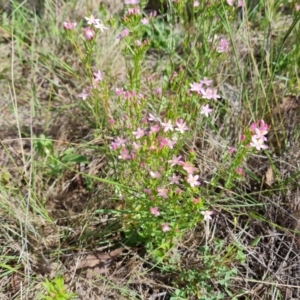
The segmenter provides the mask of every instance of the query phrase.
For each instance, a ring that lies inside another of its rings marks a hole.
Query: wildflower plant
[[[139,1],[126,1],[125,12],[119,24],[113,20],[109,22],[112,26],[108,27],[92,15],[85,18],[86,25],[81,36],[81,46],[75,36],[76,23],[65,23],[64,28],[69,39],[74,44],[90,83],[78,95],[78,101],[83,103],[92,116],[97,128],[103,128],[103,124],[109,125],[112,138],[106,141],[117,183],[116,190],[119,200],[118,207],[123,211],[121,222],[127,243],[132,245],[141,244],[156,258],[161,259],[183,234],[202,222],[208,222],[213,216],[203,183],[202,175],[194,153],[188,147],[194,134],[201,129],[202,125],[208,123],[216,110],[221,97],[213,79],[203,76],[193,81],[186,78],[187,71],[183,66],[171,71],[161,87],[154,86],[152,77],[148,78],[148,90],[142,87],[142,64],[145,59],[145,55],[151,44],[150,39],[142,39],[147,30],[144,26],[150,26],[155,13],[145,19]],[[246,129],[236,148],[231,147],[223,157],[223,164],[209,183],[213,186],[219,184],[220,178],[225,179],[225,187],[230,189],[236,181],[243,176],[243,166],[248,154],[267,149],[266,140],[269,126],[261,119]],[[105,79],[105,72],[96,69],[92,64],[97,35],[115,29],[116,39],[126,59],[128,79],[122,86],[109,88]],[[222,55],[228,51],[230,44],[225,38],[220,38],[214,55]],[[182,10],[181,3],[174,4],[174,11]],[[166,93],[167,88],[171,91],[171,95]]]
[[[86,23],[84,28],[78,28],[76,22],[64,22],[63,27],[65,30],[66,37],[73,45],[76,51],[78,57],[82,65],[83,73],[88,80],[89,84],[84,87],[81,92],[77,95],[78,99],[81,99],[80,105],[87,113],[87,119],[97,128],[104,128],[104,126],[108,121],[109,115],[108,98],[107,87],[103,82],[105,78],[104,74],[99,70],[92,68],[92,64],[93,54],[97,45],[96,41],[99,34],[103,34],[105,30],[108,30],[108,27],[104,25],[100,19],[91,14],[90,16],[86,16],[84,22]]]

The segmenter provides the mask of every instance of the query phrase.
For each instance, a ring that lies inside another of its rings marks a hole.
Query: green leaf
[[[85,164],[89,163],[89,162],[86,157],[78,154],[63,154],[61,157],[61,161],[64,163],[87,163]]]
[[[261,237],[258,237],[254,239],[250,244],[250,246],[254,247],[257,246],[257,245],[260,241]]]

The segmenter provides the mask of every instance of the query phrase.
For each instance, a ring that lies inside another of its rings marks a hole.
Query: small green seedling
[[[41,295],[41,299],[46,300],[66,300],[74,298],[77,294],[71,294],[67,293],[64,283],[64,278],[62,277],[57,277],[52,280],[53,281],[46,280],[43,284],[46,290],[46,295]]]

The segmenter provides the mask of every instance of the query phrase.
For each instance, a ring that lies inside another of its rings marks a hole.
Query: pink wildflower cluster
[[[201,98],[209,100],[216,100],[221,97],[217,94],[217,89],[212,89],[210,86],[213,81],[206,79],[202,79],[204,80],[200,80],[200,82],[195,82],[190,84],[190,91],[192,92],[196,92]],[[214,110],[210,108],[208,104],[201,106],[200,114],[204,114],[207,118],[212,112]]]
[[[136,159],[140,149],[151,151],[159,151],[164,148],[173,149],[179,137],[179,134],[184,134],[189,129],[185,121],[180,118],[176,120],[166,119],[161,120],[160,117],[157,117],[152,114],[143,116],[138,127],[132,131],[132,136],[127,138],[117,137],[110,143],[110,150],[117,151],[119,160],[134,160]],[[172,195],[178,195],[182,193],[182,190],[178,187],[182,178],[181,173],[186,172],[186,177],[184,180],[192,189],[200,185],[199,175],[195,174],[199,170],[190,162],[186,162],[182,160],[182,156],[173,155],[172,159],[168,160],[168,163],[171,168],[171,173],[168,177],[168,184],[161,184],[163,175],[164,168],[150,169],[145,162],[140,162],[140,167],[146,170],[151,179],[157,181],[155,188],[148,188],[143,191],[148,195],[149,199],[160,199],[160,201],[168,200]],[[154,216],[159,217],[161,214],[159,210],[159,205],[149,207],[149,213]],[[160,224],[162,232],[167,232],[171,230],[169,223]],[[124,96],[125,92],[122,90],[118,90],[118,94]]]
[[[156,122],[153,124],[154,123],[149,124],[150,128],[144,129],[138,127],[137,130],[132,132],[136,139],[140,139],[144,136],[158,133],[160,131],[166,133],[169,131],[171,132],[175,130],[183,134],[184,132],[188,130],[188,128],[186,124],[182,119],[178,119],[175,123],[175,126],[174,123],[173,125],[171,120],[165,121],[166,122],[161,121],[157,118],[150,114],[148,120],[143,120],[145,121],[144,123],[148,125],[147,121],[149,120],[151,122]],[[166,147],[170,148],[168,149],[173,149],[174,145],[175,145],[177,140],[176,137],[171,138],[165,137],[161,135],[158,135],[156,141],[157,139],[157,145],[159,149]],[[150,148],[150,150],[156,150],[157,148],[154,143]]]
[[[177,157],[176,155],[173,155],[172,159],[167,162],[173,167],[177,165],[183,166],[182,167],[182,169],[187,172],[188,178],[187,176],[187,181],[190,185],[193,188],[200,185],[199,179],[199,175],[194,175],[194,173],[198,170],[193,164],[189,162],[185,162],[181,160],[182,156],[181,155]],[[173,177],[168,178],[171,182],[172,185],[173,183],[174,182],[179,182],[179,177],[177,177],[174,173]]]
[[[250,129],[250,131],[252,134],[250,146],[255,147],[257,150],[266,149],[269,147],[263,143],[266,141],[267,141],[266,135],[267,135],[269,127],[264,121],[265,120],[261,120],[257,122],[251,124]]]
[[[205,99],[212,100],[210,99],[217,100],[218,98],[222,98],[217,94],[217,89],[211,89],[210,86],[212,82],[212,80],[202,79],[199,83],[193,82],[195,83],[190,84],[190,91],[194,91],[195,92],[203,98]]]
[[[155,117],[150,113],[148,118],[142,118],[141,122],[141,126],[136,128],[132,133],[136,141],[126,144],[126,140],[119,137],[114,139],[110,146],[111,150],[116,150],[121,148],[119,158],[123,160],[130,159],[135,159],[137,152],[142,146],[146,147],[150,150],[156,151],[166,147],[172,150],[177,141],[178,137],[174,136],[168,137],[164,136],[164,133],[176,131],[182,134],[189,129],[183,119],[179,119],[175,121],[174,125],[171,120],[165,121],[164,122]],[[85,89],[79,96],[85,99],[89,96],[89,92]],[[142,138],[151,135],[153,136],[152,141],[149,146],[148,141]],[[131,97],[138,96],[135,92],[128,92],[127,97]],[[127,93],[122,90],[118,90],[118,95],[125,95]],[[150,173],[151,177],[155,177],[154,173]],[[130,153],[129,148],[133,149]]]

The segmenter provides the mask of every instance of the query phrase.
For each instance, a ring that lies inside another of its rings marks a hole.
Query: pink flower
[[[113,150],[115,150],[119,148],[119,145],[117,143],[113,142],[110,144],[110,149]]]
[[[197,168],[195,168],[193,164],[189,162],[182,162],[181,165],[182,165],[184,170],[189,174],[193,174],[196,170],[197,172]]]
[[[228,150],[229,154],[233,154],[234,153],[236,149],[232,147],[231,146]]]
[[[103,74],[102,72],[98,70],[98,71],[93,73],[94,77],[94,80],[97,82],[102,81],[103,77],[102,78]]]
[[[147,124],[148,122],[147,118],[145,117],[143,117],[140,122],[144,124]]]
[[[77,23],[75,22],[71,23],[73,22],[63,22],[63,28],[66,30],[72,30],[76,27]]]
[[[200,80],[200,84],[203,84],[201,85],[205,84],[207,87],[210,86],[213,81],[214,80],[209,80],[205,78],[202,80]]]
[[[162,226],[162,230],[163,232],[167,232],[171,230],[170,226],[169,228],[169,223],[167,222],[161,225]]]
[[[262,135],[266,135],[268,132],[269,127],[265,122],[264,120],[258,120],[260,121],[251,124],[249,128],[251,129],[249,130],[253,132],[257,130],[255,129],[259,129],[259,132],[260,130]]]
[[[219,53],[223,53],[228,51],[229,47],[229,43],[227,39],[223,38],[219,41],[219,43],[217,48],[217,52]]]
[[[158,118],[153,115],[154,114],[149,113],[149,115],[148,120],[152,122],[157,122],[160,120]]]
[[[236,6],[240,7],[244,7],[244,5],[243,0],[238,0],[238,5]]]
[[[176,144],[176,139],[171,140],[167,138],[166,137],[165,142],[166,142],[168,147],[170,148],[168,149],[173,149],[175,144]]]
[[[100,29],[103,33],[104,29],[109,29],[103,25],[100,20],[96,18],[92,15],[89,17],[85,17],[86,21],[87,19],[87,24],[90,25],[94,26],[94,28]]]
[[[173,155],[172,160],[169,160],[168,163],[170,163],[172,167],[176,165],[180,165],[184,162],[182,161],[181,160],[182,156],[181,155],[177,157],[175,156],[177,155]]]
[[[150,213],[156,216],[159,216],[160,214],[158,207],[151,207],[150,209]]]
[[[249,128],[250,130],[250,131],[254,132],[257,127],[258,123],[256,122],[254,123],[252,123]]]
[[[149,20],[147,18],[143,18],[141,21],[142,24],[145,25],[149,24]]]
[[[195,186],[199,186],[200,184],[199,180],[198,182],[199,175],[192,176],[194,175],[190,174],[189,173],[187,181],[193,189]]]
[[[133,131],[132,134],[135,135],[136,139],[139,139],[145,135],[145,134],[144,130],[140,129],[140,127],[138,127],[137,131]]]
[[[157,133],[160,129],[159,125],[157,124],[154,125],[150,127],[150,132],[153,133]]]
[[[260,127],[256,127],[254,130],[257,135],[259,135],[263,136],[267,134],[268,132],[269,126],[263,121],[265,120],[261,120],[258,122],[259,126]],[[257,126],[257,123],[253,123],[256,124]]]
[[[198,93],[198,94],[202,94],[203,90],[202,83],[198,83],[194,82],[195,83],[190,84],[190,91],[194,91]]]
[[[200,202],[201,200],[201,198],[193,198],[192,202],[194,203],[192,204],[196,204]]]
[[[123,147],[120,152],[120,155],[118,157],[119,159],[124,160],[131,159],[131,157],[129,153],[128,149],[127,149],[124,147]]]
[[[110,148],[113,150],[115,150],[121,147],[121,146],[124,147],[125,147],[126,143],[126,139],[123,139],[118,137],[111,143]]]
[[[92,14],[90,17],[85,17],[86,20],[88,25],[95,25],[100,22],[100,20],[95,18]]]
[[[129,35],[129,30],[126,28],[122,30],[117,37],[117,39],[121,40],[122,39]]]
[[[202,211],[201,213],[204,217],[204,219],[205,221],[210,220],[212,219],[211,215],[213,214],[213,211]]]
[[[159,148],[162,148],[167,146],[168,144],[168,139],[161,136],[158,136],[157,139]]]
[[[209,115],[213,110],[214,109],[210,109],[208,103],[207,105],[203,105],[201,108],[200,114],[204,114],[207,118]]]
[[[266,132],[265,134],[264,131],[259,131],[261,130],[257,128],[256,127],[255,132],[257,134],[253,135],[255,138],[260,138],[264,141],[268,140],[267,139],[264,135],[268,133]]]
[[[116,144],[117,142],[119,146],[125,147],[126,145],[127,140],[123,138],[117,137],[115,139]]]
[[[179,195],[182,193],[182,190],[179,188],[176,188],[175,192],[178,196]]]
[[[250,126],[250,130],[252,133],[252,141],[250,144],[250,146],[252,146],[256,148],[258,150],[262,149],[266,149],[269,147],[263,144],[267,139],[265,136],[268,132],[268,125],[263,121],[265,120],[260,120],[259,122],[253,123]]]
[[[243,175],[243,169],[240,167],[239,167],[236,169],[236,173],[240,175]]]
[[[115,89],[116,93],[117,96],[121,96],[123,93],[123,88],[117,88]]]
[[[213,90],[209,88],[208,88],[204,91],[203,89],[202,94],[202,98],[206,99],[211,100],[211,99],[216,100],[219,98],[222,98],[217,94],[217,90],[215,89]]]
[[[176,140],[170,140],[170,139],[159,136],[157,137],[159,148],[167,147],[166,146],[170,148],[170,149],[174,149],[173,148],[176,143]]]
[[[149,173],[152,178],[157,178],[157,179],[161,178],[161,174],[157,171],[153,172],[154,171],[150,171]]]
[[[157,95],[161,95],[162,91],[162,89],[160,88],[156,88],[154,91],[155,94]]]
[[[268,146],[264,144],[264,140],[265,141],[263,137],[258,137],[254,135],[253,137],[252,135],[252,143],[251,141],[250,146],[255,147],[258,151],[262,149],[267,149],[268,147]]]
[[[167,198],[168,198],[167,192],[168,194],[168,189],[164,188],[157,188],[158,196],[159,196],[166,199]]]
[[[79,98],[82,98],[82,100],[86,100],[89,96],[89,93],[86,88],[84,89],[83,89],[82,93],[81,93],[77,95]]]
[[[172,177],[167,178],[170,180],[170,184],[172,185],[173,184],[179,184],[179,182],[180,176],[175,176],[177,175],[173,174]]]
[[[171,122],[171,121],[170,119],[167,123],[161,122],[161,126],[163,127],[163,131],[166,132],[170,130],[171,131],[175,130],[174,129],[173,126]]]
[[[134,91],[130,92],[131,91],[125,91],[124,95],[126,99],[130,99],[130,98],[135,96],[135,92]]]
[[[104,24],[103,25],[100,21],[98,22],[96,23],[98,24],[94,24],[94,27],[98,29],[102,32],[105,32],[103,31],[109,28],[107,27],[105,27]]]
[[[89,27],[88,27],[84,29],[84,35],[87,40],[92,40],[94,37],[95,33],[93,29]]]
[[[133,142],[133,149],[135,150],[139,150],[141,148],[141,144],[139,143]]]
[[[181,119],[180,119],[176,121],[177,128],[174,129],[177,131],[178,131],[183,134],[184,132],[185,131],[189,129],[186,125],[186,123]]]
[[[149,18],[153,18],[157,16],[157,11],[152,11],[151,13],[150,11]]]
[[[125,147],[127,141],[126,140],[126,139],[118,137],[114,140],[119,144],[119,145]]]

